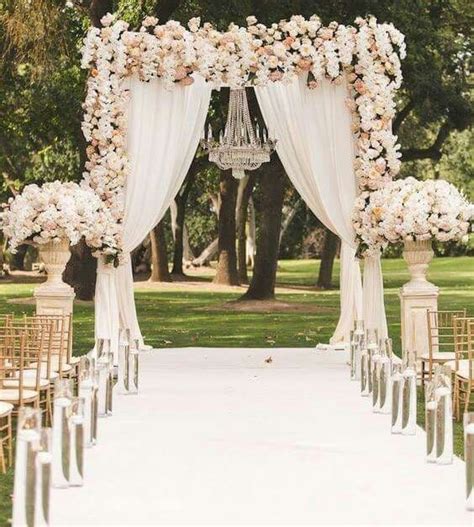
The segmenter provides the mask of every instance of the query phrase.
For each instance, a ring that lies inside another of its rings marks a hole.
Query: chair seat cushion
[[[0,418],[3,417],[5,417],[13,411],[13,405],[9,403],[0,401]]]
[[[454,360],[449,360],[451,361],[444,362],[444,366],[449,366],[453,372],[456,370],[456,361]],[[468,359],[462,359],[458,361],[458,365],[459,367],[462,365],[468,364]]]
[[[41,366],[41,371],[40,375],[42,379],[46,379],[50,382],[55,380],[60,375],[56,372],[50,370],[49,377],[47,377],[47,365],[43,363]],[[24,380],[28,377],[36,377],[36,369],[25,369],[24,372]]]
[[[59,369],[59,359],[57,358],[53,358],[51,359],[50,370],[58,373]],[[62,373],[67,373],[71,371],[72,370],[72,366],[71,365],[66,363],[61,363]],[[29,366],[36,369],[37,363],[33,363]],[[46,368],[47,364],[47,361],[42,361]]]
[[[467,361],[461,361],[466,363],[460,364],[458,369],[456,371],[456,375],[466,380],[469,380],[469,360],[465,360]],[[474,367],[471,376],[471,380],[474,380]]]
[[[23,387],[32,389],[36,391],[36,376],[27,376],[29,377],[24,376],[23,381]],[[4,388],[13,388],[18,387],[19,383],[19,379],[7,379],[3,381]],[[47,389],[50,385],[50,381],[47,379],[40,379],[40,389]]]
[[[20,394],[18,389],[12,388],[6,388],[4,389],[0,389],[0,401],[5,401],[10,402],[14,404],[19,404],[20,400]],[[38,392],[31,390],[27,390],[23,389],[23,402],[31,402],[35,401],[38,397]]]
[[[451,360],[455,360],[456,357],[455,352],[433,352],[432,354],[432,358],[433,362],[440,362],[444,363]],[[430,359],[429,353],[424,353],[419,357],[423,361],[429,361]]]

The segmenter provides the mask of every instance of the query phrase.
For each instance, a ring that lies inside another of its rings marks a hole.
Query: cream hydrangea
[[[97,193],[85,186],[80,186],[75,183],[54,181],[40,186],[33,184],[26,186],[21,193],[10,199],[8,203],[3,205],[3,210],[0,214],[0,227],[8,239],[10,248],[14,253],[18,246],[26,242],[41,244],[68,239],[73,246],[83,237],[87,244],[101,253],[112,257],[117,253],[116,240],[116,223],[111,216],[109,211]]]
[[[432,239],[442,242],[461,240],[467,236],[470,228],[470,223],[474,217],[474,206],[451,184],[443,180],[434,180],[420,181],[411,177],[395,181],[376,191],[363,193],[357,198],[354,214],[354,224],[361,252],[384,249],[388,244],[402,242],[406,240],[423,240]]]

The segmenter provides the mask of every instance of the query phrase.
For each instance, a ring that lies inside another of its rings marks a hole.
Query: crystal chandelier
[[[271,154],[275,147],[276,141],[268,137],[267,131],[263,126],[261,131],[258,123],[253,127],[251,121],[245,89],[231,89],[227,119],[225,129],[219,133],[219,139],[214,141],[211,125],[209,125],[206,139],[205,132],[200,143],[209,156],[209,160],[214,163],[222,170],[232,169],[232,174],[237,180],[245,177],[245,172],[257,169],[262,163],[269,162]]]

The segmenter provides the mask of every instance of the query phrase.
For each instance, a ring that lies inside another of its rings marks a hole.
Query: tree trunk
[[[170,282],[173,281],[169,272],[166,242],[164,230],[162,222],[161,222],[156,225],[156,227],[150,232],[152,269],[150,279],[151,282]]]
[[[193,259],[192,264],[198,267],[207,264],[214,256],[214,255],[218,253],[218,238],[216,238],[203,250],[199,256]]]
[[[236,249],[236,225],[235,218],[237,187],[237,182],[232,176],[230,171],[221,171],[220,178],[220,199],[218,237],[218,263],[215,276],[213,282],[218,284],[235,285],[239,284],[237,268]]]
[[[287,206],[283,207],[282,215],[283,217],[282,225],[280,235],[280,244],[288,228],[291,224],[298,211],[300,207],[303,203],[303,201],[300,197],[297,202],[291,207]]]
[[[256,248],[256,221],[255,206],[251,195],[248,204],[248,230],[246,243],[246,247],[247,265],[252,269],[254,268]]]
[[[332,288],[332,278],[334,262],[339,243],[339,238],[327,228],[326,235],[321,258],[321,262],[319,272],[317,283],[317,287],[324,289],[328,289]]]
[[[64,281],[73,287],[77,298],[81,300],[92,300],[94,297],[96,281],[97,263],[97,259],[92,255],[91,250],[82,238],[80,242],[71,248],[71,257],[66,267],[63,277]]]
[[[172,228],[174,243],[172,274],[178,276],[184,276],[183,263],[183,251],[184,247],[183,243],[185,212],[185,203],[177,196],[171,206],[172,216]]]
[[[10,263],[12,271],[13,270],[24,270],[24,260],[28,249],[28,245],[25,244],[18,247],[16,252],[11,254],[11,258]]]
[[[246,249],[247,241],[247,235],[246,231],[248,214],[248,205],[250,197],[252,193],[255,182],[255,174],[247,175],[239,181],[237,193],[236,214],[237,249],[238,276],[241,283],[248,283],[247,262],[247,253]]]
[[[262,194],[262,208],[260,218],[260,227],[257,239],[257,247],[253,277],[247,292],[242,296],[240,300],[266,300],[275,298],[275,288],[279,249],[279,242],[286,175],[280,161],[276,157],[270,164],[264,165],[259,176]]]
[[[89,14],[92,25],[96,27],[101,27],[101,18],[109,12],[112,13],[114,9],[113,8],[113,0],[94,0],[90,1]]]
[[[190,242],[189,233],[186,223],[184,223],[183,228],[183,260],[186,264],[192,262],[194,259],[194,253],[191,246]]]
[[[172,274],[179,276],[185,276],[183,268],[183,262],[185,255],[185,244],[189,252],[189,242],[185,228],[185,217],[186,205],[190,191],[196,179],[197,174],[208,161],[202,158],[194,158],[184,182],[170,207],[171,208],[172,230],[174,242],[174,248]]]

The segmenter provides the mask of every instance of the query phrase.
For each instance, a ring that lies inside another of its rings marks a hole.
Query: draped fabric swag
[[[192,162],[206,118],[210,100],[211,88],[200,76],[196,76],[192,86],[177,86],[170,90],[159,80],[144,82],[135,77],[130,78],[130,97],[127,116],[128,122],[127,147],[130,163],[130,170],[125,187],[125,205],[123,229],[123,260],[117,268],[99,261],[96,291],[96,338],[109,338],[115,350],[119,327],[130,328],[132,338],[137,339],[144,345],[136,314],[130,253],[138,246],[152,229],[162,218],[178,191]]]
[[[361,271],[356,256],[355,235],[351,219],[358,187],[353,168],[355,150],[351,126],[351,115],[346,103],[348,95],[346,86],[323,81],[317,89],[309,90],[303,77],[289,84],[275,83],[256,88],[257,97],[268,128],[277,140],[277,151],[291,181],[314,214],[341,239],[340,316],[331,343],[347,342],[354,320],[365,315],[366,327],[379,329],[381,337],[387,334],[384,305],[380,257],[366,259],[364,274],[364,295],[362,290]],[[123,229],[123,257],[117,269],[99,260],[96,292],[96,338],[109,338],[116,350],[119,327],[130,328],[132,338],[143,341],[136,314],[130,254],[161,219],[181,186],[194,156],[205,121],[212,88],[199,76],[195,76],[195,81],[190,87],[177,86],[171,90],[165,88],[159,79],[144,83],[134,76],[130,80],[127,147],[131,166],[125,189],[125,207]]]
[[[358,187],[353,168],[355,150],[351,125],[351,115],[346,103],[348,93],[346,84],[336,85],[325,79],[315,90],[309,90],[303,76],[290,84],[276,83],[255,89],[264,118],[271,133],[278,140],[276,149],[291,181],[313,213],[333,232],[341,239],[340,307],[340,319],[330,343],[347,342],[355,318],[363,318],[363,298],[360,267],[355,255],[356,250],[355,235],[351,219]],[[365,271],[371,284],[376,283],[378,287],[376,294],[365,295],[373,313],[379,313],[376,321],[374,316],[370,322],[381,331],[381,335],[386,335],[386,327],[380,262],[371,262]]]

